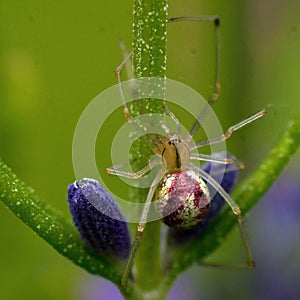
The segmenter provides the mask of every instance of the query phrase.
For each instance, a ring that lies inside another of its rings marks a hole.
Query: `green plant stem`
[[[139,0],[134,0],[134,7],[133,38],[133,52],[134,50],[133,63],[136,77],[157,77],[164,78],[166,67],[166,32],[167,0],[151,0],[147,1]],[[137,252],[134,265],[135,269],[135,282],[138,288],[145,291],[155,290],[161,280],[162,275],[160,257],[160,222],[152,222],[147,224],[145,231]],[[152,112],[163,113],[163,102],[160,100],[156,101],[152,99],[142,99],[136,102],[130,108],[132,116],[139,116],[143,114]],[[152,151],[147,144],[140,141],[133,146],[131,154],[137,162],[134,167],[137,169],[141,169],[152,153]],[[140,202],[145,202],[148,190],[142,189],[137,189],[131,193],[131,199],[139,199]]]

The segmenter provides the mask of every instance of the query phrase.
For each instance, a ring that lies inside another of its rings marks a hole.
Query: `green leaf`
[[[4,163],[0,161],[0,200],[20,219],[62,255],[68,258],[76,264],[91,273],[100,275],[117,283],[121,275],[120,271],[103,257],[97,256],[90,251],[85,245],[79,236],[75,228],[70,222],[66,221],[64,217],[45,203],[41,201],[32,189],[24,185],[17,177]]]

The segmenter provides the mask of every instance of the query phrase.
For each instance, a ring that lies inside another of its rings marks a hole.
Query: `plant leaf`
[[[122,273],[105,258],[94,254],[87,248],[79,236],[74,226],[61,215],[45,203],[41,201],[31,188],[25,186],[9,168],[4,163],[0,161],[0,200],[20,219],[42,238],[62,255],[66,257],[92,274],[98,274],[117,283]]]

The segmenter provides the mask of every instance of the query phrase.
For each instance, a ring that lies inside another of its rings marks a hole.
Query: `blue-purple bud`
[[[114,199],[108,192],[104,190],[100,183],[93,179],[85,178],[75,182],[68,187],[68,198],[69,206],[73,221],[79,232],[81,237],[90,248],[95,252],[102,255],[106,255],[121,259],[125,259],[128,257],[131,245],[130,235],[127,224],[123,215]]]
[[[201,223],[195,227],[188,230],[177,230],[174,228],[170,228],[168,234],[168,240],[170,244],[175,244],[184,242],[189,240],[200,234],[218,214],[225,203],[225,201],[221,195],[212,188],[210,184],[206,182],[211,195],[214,195],[211,200],[210,205],[207,216]],[[201,169],[212,176],[215,180],[217,175],[218,171],[224,169],[224,175],[220,184],[227,193],[231,193],[236,183],[239,171],[237,164],[229,164],[225,165],[218,163],[207,162],[203,165]],[[235,157],[229,154],[225,154],[223,152],[219,153],[215,153],[214,156],[217,158],[227,157],[228,158],[235,159]],[[217,174],[216,176],[213,173]]]

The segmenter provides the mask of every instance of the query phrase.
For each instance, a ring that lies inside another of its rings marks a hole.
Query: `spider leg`
[[[215,59],[216,63],[215,68],[215,77],[214,90],[204,110],[200,113],[191,130],[190,131],[190,135],[189,139],[191,139],[199,129],[201,122],[206,115],[210,106],[211,106],[216,102],[220,95],[221,89],[220,77],[221,55],[220,27],[220,20],[218,16],[177,16],[179,17],[174,17],[167,19],[168,23],[182,21],[206,21],[214,23],[215,31],[215,45],[216,43]]]
[[[243,164],[232,158],[223,157],[221,158],[215,157],[214,155],[210,155],[195,153],[194,153],[190,155],[190,159],[193,160],[207,161],[215,163],[219,163],[227,165],[228,164],[234,164],[238,165],[238,169],[239,169],[243,168]]]
[[[228,173],[234,171],[240,170],[245,168],[245,165],[243,163],[239,162],[238,161],[238,166],[235,162],[234,165],[226,168],[227,169],[216,171],[214,171],[210,173],[209,172],[210,176],[215,176]]]
[[[230,207],[235,215],[237,219],[240,232],[243,242],[245,246],[247,257],[247,267],[249,268],[253,268],[254,266],[254,259],[252,253],[247,235],[245,228],[243,217],[240,209],[237,204],[236,204],[225,190],[208,174],[204,171],[190,163],[190,167],[200,174],[200,176],[208,182],[224,199]]]
[[[246,125],[264,116],[264,115],[268,112],[264,109],[244,120],[234,125],[227,129],[227,131],[225,133],[218,137],[202,141],[200,141],[191,146],[191,150],[199,148],[204,146],[213,144],[221,142],[227,140],[232,134],[234,132]]]
[[[174,122],[176,124],[178,135],[178,136],[181,140],[182,131],[181,133],[181,124],[177,118],[174,114],[169,108],[165,107],[164,108],[165,112],[167,113]]]
[[[120,288],[124,289],[126,285],[129,276],[134,260],[135,254],[144,231],[147,220],[148,215],[151,202],[158,184],[161,177],[164,173],[164,169],[160,169],[152,183],[149,189],[146,201],[145,202],[142,214],[139,222],[137,226],[137,230],[135,238],[133,243],[131,249],[126,265],[121,281],[120,286]]]
[[[223,162],[217,162],[216,161],[217,165],[214,165],[215,163],[213,160],[211,166],[210,170],[206,170],[204,171],[214,178],[219,175],[223,175],[227,173],[229,173],[233,171],[237,171],[245,168],[245,167],[244,163],[240,162],[241,161],[236,160],[236,158],[232,156],[230,157],[229,158],[228,153],[222,152],[216,152],[211,155],[214,160],[216,158],[221,160],[224,159],[226,160],[231,159],[232,163],[228,163],[225,168],[220,168],[218,164]]]
[[[142,177],[144,175],[149,171],[155,166],[159,164],[161,164],[161,158],[157,158],[149,162],[148,165],[136,172],[132,172],[122,171],[118,169],[121,168],[130,163],[125,163],[105,169],[108,174],[110,174],[128,178],[135,179]]]
[[[130,112],[129,108],[128,108],[121,77],[124,67],[127,72],[127,77],[131,79],[134,77],[133,66],[128,64],[131,59],[134,55],[134,51],[128,52],[123,42],[120,39],[119,43],[123,56],[123,60],[119,66],[115,70],[115,74],[116,78],[122,103],[123,103],[123,114],[125,118],[129,123],[133,123],[136,129],[141,135],[144,142],[152,149],[153,145],[144,137],[144,133],[143,129],[137,122],[133,122]],[[155,145],[157,149],[161,150],[160,147],[161,142],[158,137],[154,134],[150,134],[150,139]],[[132,95],[136,95],[136,81],[131,81],[130,86]],[[154,150],[154,154],[158,152]]]
[[[124,107],[123,112],[124,116],[129,122],[131,119],[125,96],[122,84],[121,75],[122,71],[127,64],[128,62],[134,54],[134,52],[132,51],[128,54],[127,54],[119,66],[115,69],[115,73],[117,82],[119,89],[120,94],[122,102]],[[122,50],[124,55],[125,53],[123,49],[125,47],[123,46]]]
[[[131,55],[131,59],[132,58],[134,54],[130,52],[134,52],[133,51],[129,52],[128,51],[123,41],[124,40],[119,40],[119,44],[123,57],[124,61],[125,60],[127,56]],[[135,77],[133,68],[132,64],[129,64],[129,58],[125,64],[126,73],[126,75],[128,79],[134,78]]]

